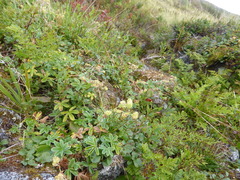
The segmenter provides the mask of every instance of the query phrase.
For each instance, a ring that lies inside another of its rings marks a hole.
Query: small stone
[[[240,179],[240,168],[239,168],[235,170],[236,178],[239,179]]]
[[[52,174],[46,173],[42,173],[40,174],[43,180],[54,180],[54,176]]]
[[[233,161],[234,162],[238,160],[239,158],[239,152],[236,148],[232,147],[231,149],[230,147],[230,156],[229,157],[230,161]]]
[[[119,176],[124,172],[124,161],[122,157],[123,156],[118,155],[114,155],[112,160],[112,164],[109,166],[105,167],[100,171],[98,176],[98,180],[113,180],[115,179]]]
[[[0,129],[0,141],[5,140],[9,140],[9,136],[7,135],[3,129]]]
[[[0,141],[4,140],[5,139],[9,140],[7,139],[9,139],[7,134],[5,133],[0,133]]]

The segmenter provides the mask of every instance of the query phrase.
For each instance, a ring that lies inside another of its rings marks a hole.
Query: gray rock
[[[12,119],[15,120],[21,120],[21,116],[17,113],[12,110],[1,108],[0,107],[0,112],[1,112],[5,113],[2,115],[6,115],[7,113],[13,116]],[[3,105],[5,105],[4,102]]]
[[[11,172],[3,171],[5,172],[0,172],[0,179],[3,180],[29,180],[29,176],[17,173],[18,172]]]
[[[41,173],[40,175],[42,179],[41,180],[43,179],[44,180],[55,180],[54,176],[52,174],[46,173]],[[35,178],[35,180],[39,180],[41,179],[39,178]]]
[[[163,109],[167,109],[168,107],[168,105],[159,95],[155,94],[152,96],[153,102],[155,104],[162,105]]]
[[[233,161],[234,162],[238,160],[239,158],[239,152],[236,148],[232,147],[230,149],[230,156],[229,157],[230,161]]]
[[[2,171],[4,172],[0,172],[0,180],[28,180],[32,179],[32,177],[31,179],[28,175],[15,172],[14,172]],[[48,173],[42,173],[40,174],[41,178],[37,178],[39,177],[33,179],[34,180],[53,180],[55,179],[54,176]]]
[[[235,170],[235,175],[237,179],[240,179],[240,168],[239,168]]]
[[[112,160],[112,164],[109,166],[105,167],[100,171],[98,176],[98,180],[113,180],[117,178],[119,176],[124,172],[124,161],[122,157],[123,156],[118,155],[115,155]]]
[[[152,96],[153,102],[153,103],[158,104],[163,104],[164,101],[161,99],[159,95],[155,94]]]
[[[9,139],[8,135],[3,131],[5,130],[0,130],[0,141],[5,140],[3,139],[9,140]]]
[[[188,55],[185,54],[181,56],[180,55],[179,59],[183,60],[184,63],[189,64],[190,64],[190,57],[189,59]]]

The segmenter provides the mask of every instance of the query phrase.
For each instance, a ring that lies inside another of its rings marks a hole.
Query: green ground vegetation
[[[23,165],[35,166],[39,163],[51,163],[62,172],[58,175],[68,178],[88,176],[96,179],[99,169],[112,163],[112,156],[117,155],[123,156],[125,163],[125,179],[161,179],[165,180],[174,179],[230,179],[234,177],[234,169],[239,168],[240,163],[228,161],[229,145],[240,149],[239,135],[240,115],[239,103],[240,69],[240,26],[232,14],[230,19],[227,12],[200,1],[153,1],[108,0],[93,1],[68,0],[64,1],[32,0],[1,0],[0,5],[0,53],[1,66],[7,76],[1,78],[0,90],[10,101],[7,108],[13,109],[22,115],[23,121],[13,127],[8,133],[18,133],[23,143],[22,150],[18,153],[24,157]]]

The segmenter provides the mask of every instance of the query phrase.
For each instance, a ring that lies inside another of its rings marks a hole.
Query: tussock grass
[[[220,9],[213,5],[207,2],[200,0],[195,0],[191,1],[187,0],[165,0],[161,1],[157,0],[134,0],[143,4],[145,5],[142,8],[143,11],[150,13],[151,16],[157,19],[161,19],[169,25],[178,23],[179,22],[184,21],[188,21],[198,19],[206,19],[214,22],[223,21],[228,21],[233,19],[240,18],[239,17]]]

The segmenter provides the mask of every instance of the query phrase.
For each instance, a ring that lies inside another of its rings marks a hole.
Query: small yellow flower
[[[118,109],[114,109],[113,111],[117,113],[121,113],[124,112]]]
[[[129,112],[126,112],[122,113],[122,118],[126,118],[130,113]]]
[[[132,99],[129,98],[127,101],[126,106],[127,109],[131,109],[133,107],[133,103]]]
[[[113,112],[108,110],[103,113],[107,116],[108,116],[112,114],[112,113]]]
[[[56,156],[54,156],[52,162],[53,167],[54,166],[58,166],[60,161],[60,158]]]
[[[56,176],[55,175],[55,180],[66,180],[67,179],[65,175],[61,172]]]
[[[125,101],[121,101],[118,107],[121,108],[126,108],[126,102]]]
[[[139,115],[139,113],[137,112],[135,112],[131,115],[133,119],[138,119]]]
[[[89,92],[84,96],[90,98],[92,100],[97,96],[93,93]]]
[[[99,87],[103,86],[103,82],[102,84],[99,80],[93,80],[89,83],[92,83],[92,86],[95,87]]]

